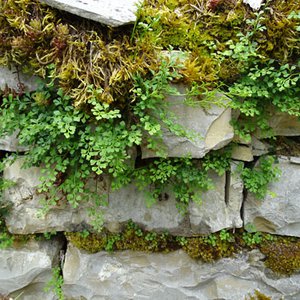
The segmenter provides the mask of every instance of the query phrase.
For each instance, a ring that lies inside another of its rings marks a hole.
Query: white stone
[[[257,200],[253,194],[249,193],[244,204],[244,220],[245,224],[249,223],[254,225],[257,230],[276,234],[300,237],[300,166],[290,162],[287,157],[281,157],[279,160],[279,167],[282,173],[278,182],[271,183],[268,188],[275,196],[269,194],[262,200]]]
[[[182,250],[166,254],[158,253],[149,253],[125,251],[109,254],[105,252],[90,254],[69,244],[63,271],[64,277],[64,292],[67,299],[84,299],[88,300],[97,299],[113,300],[118,299],[131,299],[140,300],[144,299],[177,300],[187,299],[192,300],[210,300],[214,299],[233,300],[244,300],[246,296],[253,295],[256,289],[276,300],[283,298],[287,300],[295,300],[300,298],[300,275],[296,274],[288,278],[273,279],[267,276],[262,261],[262,256],[255,253],[242,253],[233,258],[227,258],[211,263],[205,263],[190,258]]]
[[[175,117],[175,123],[181,125],[187,133],[193,136],[193,138],[183,137],[178,137],[163,126],[162,127],[163,135],[160,147],[166,151],[168,157],[183,157],[190,156],[194,158],[201,158],[211,150],[216,150],[221,148],[228,144],[232,141],[234,134],[233,128],[230,124],[231,118],[231,109],[214,105],[209,109],[204,109],[198,106],[191,106],[184,103],[185,99],[186,87],[182,85],[174,85],[181,95],[168,95],[165,100],[169,103],[168,109]],[[142,157],[145,158],[157,157],[158,155],[154,152],[150,150],[144,145],[142,148]],[[215,97],[220,99],[223,103],[230,100],[221,94],[216,94]]]
[[[236,164],[233,163],[231,169],[231,174],[220,176],[213,173],[211,175],[215,188],[206,192],[202,196],[203,200],[201,205],[195,203],[191,203],[189,208],[191,229],[193,233],[197,233],[206,234],[224,229],[225,228],[240,228],[243,224],[240,214],[240,212],[243,200],[243,183],[240,177],[236,171]]]
[[[51,279],[52,277],[52,268],[58,266],[59,253],[63,246],[62,241],[55,239],[51,241],[36,241],[32,240],[28,242],[23,246],[16,248],[9,248],[4,250],[0,250],[0,295],[6,295],[10,294],[14,298],[21,295],[20,299],[33,300],[38,300],[42,299],[49,300],[54,300],[58,298],[51,292],[44,292],[44,288]]]
[[[263,0],[243,0],[244,3],[249,5],[252,9],[256,10],[260,9],[261,6],[263,2]]]
[[[137,10],[139,2],[138,0],[128,0],[124,1],[120,0],[39,0],[45,3],[58,9],[66,11],[84,18],[90,19],[113,27],[119,26],[130,23],[134,23],[136,19],[136,15],[135,14]]]

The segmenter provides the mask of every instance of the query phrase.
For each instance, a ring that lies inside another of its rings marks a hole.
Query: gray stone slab
[[[36,81],[38,77],[28,75],[23,73],[22,72],[17,70],[16,67],[9,68],[4,66],[0,66],[0,89],[2,90],[7,86],[10,88],[15,89],[17,92],[20,88],[20,85],[23,85],[26,91],[32,91],[36,90],[38,85]]]
[[[194,106],[188,105],[185,102],[186,87],[183,85],[174,85],[181,95],[168,95],[165,100],[169,103],[168,111],[175,116],[175,123],[181,125],[192,138],[177,136],[162,125],[163,136],[160,148],[165,149],[168,157],[183,157],[190,156],[194,158],[201,158],[211,150],[216,150],[221,148],[230,143],[234,136],[234,132],[233,128],[230,124],[231,118],[231,109],[213,105],[208,109],[204,109],[198,105]],[[142,157],[145,158],[157,157],[158,155],[154,152],[150,150],[144,145],[142,148]],[[215,97],[220,99],[220,102],[225,102],[229,100],[222,94],[216,93]]]
[[[174,235],[190,235],[196,233],[210,233],[226,228],[234,228],[241,227],[240,209],[242,201],[243,187],[241,180],[232,173],[230,182],[228,203],[225,202],[225,176],[211,175],[216,188],[203,194],[203,205],[191,204],[188,216],[183,216],[178,212],[174,196],[166,191],[166,197],[149,208],[146,205],[146,190],[141,191],[133,184],[113,192],[107,192],[107,185],[105,181],[97,182],[98,191],[108,195],[108,206],[101,208],[105,226],[112,231],[119,231],[122,224],[131,220],[149,230],[163,231],[167,230]],[[12,204],[10,213],[6,218],[6,223],[10,232],[21,234],[55,231],[78,231],[88,224],[92,224],[92,220],[88,213],[88,208],[94,204],[82,204],[79,208],[75,209],[63,202],[53,208],[42,218],[39,213],[42,207],[40,203],[40,196],[36,192],[36,188],[40,182],[40,168],[22,169],[23,158],[19,158],[10,166],[4,170],[4,178],[15,181],[16,185],[5,191],[4,196],[5,201]],[[89,183],[95,186],[95,181]]]
[[[137,0],[128,0],[124,1],[120,0],[39,0],[45,3],[58,9],[66,11],[84,18],[90,19],[113,27],[119,26],[130,23],[134,23],[136,19],[135,13],[136,13],[139,1]]]
[[[4,174],[4,178],[12,180],[17,184],[4,193],[5,201],[12,203],[11,213],[6,217],[6,222],[9,232],[23,234],[40,232],[59,231],[71,231],[80,228],[81,224],[87,224],[91,223],[91,219],[88,215],[87,211],[89,204],[84,205],[77,209],[73,209],[67,204],[54,207],[43,217],[39,217],[39,212],[42,207],[40,203],[40,197],[36,192],[36,188],[40,182],[39,179],[41,174],[39,168],[22,169],[23,159],[21,158],[5,169]],[[115,227],[115,224],[126,222],[131,219],[135,222],[142,225],[149,230],[168,230],[172,233],[182,233],[186,228],[180,224],[184,221],[184,217],[179,214],[174,197],[170,196],[170,199],[166,201],[160,201],[149,208],[146,207],[146,198],[145,191],[139,191],[134,185],[131,185],[114,192],[109,193],[108,202],[108,207],[102,207],[105,225],[109,227]],[[103,182],[98,182],[98,190],[107,193],[102,187]]]
[[[25,146],[21,146],[19,143],[18,136],[18,131],[15,131],[12,135],[3,137],[4,138],[0,138],[0,151],[17,152],[23,152],[29,150],[29,147]]]
[[[233,162],[230,176],[219,176],[213,172],[211,175],[215,188],[206,192],[202,195],[203,200],[201,205],[195,203],[191,203],[189,209],[189,215],[192,232],[195,233],[207,234],[221,230],[225,228],[240,228],[243,224],[240,213],[243,200],[243,183],[239,175],[235,172],[236,168],[236,164]],[[225,185],[229,185],[226,190]]]
[[[296,164],[290,162],[288,157],[282,156],[279,160],[279,167],[282,173],[278,182],[270,183],[269,189],[275,196],[269,194],[262,200],[257,200],[253,194],[249,193],[244,204],[244,220],[245,224],[249,223],[254,225],[257,230],[276,234],[300,237],[300,165]]]
[[[64,278],[64,285],[63,289],[67,299],[84,299],[88,300],[97,299],[113,300],[118,299],[129,299],[140,300],[144,299],[179,300],[185,299],[192,300],[210,300],[214,299],[233,300],[241,300],[258,290],[276,300],[282,299],[291,300],[299,299],[300,295],[299,274],[286,278],[272,279],[267,276],[263,264],[260,260],[262,256],[256,253],[242,253],[233,258],[222,259],[213,263],[204,263],[190,258],[182,251],[178,251],[167,254],[134,252],[127,251],[117,252],[110,254],[103,252],[91,254],[69,245],[63,270]]]
[[[52,268],[58,266],[59,260],[59,253],[63,246],[62,241],[55,239],[50,241],[30,241],[23,246],[16,248],[9,248],[4,250],[0,250],[0,294],[5,295],[11,294],[15,297],[22,295],[20,299],[27,299],[38,300],[42,299],[49,300],[54,300],[58,298],[51,292],[45,292],[43,290],[47,283],[52,277]]]

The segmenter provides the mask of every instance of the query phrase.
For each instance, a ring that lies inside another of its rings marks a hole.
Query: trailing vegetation
[[[116,189],[134,182],[144,191],[148,186],[148,205],[158,200],[163,190],[167,188],[174,192],[180,212],[185,212],[190,200],[201,202],[201,193],[213,187],[207,172],[213,170],[221,175],[230,168],[230,151],[225,150],[208,154],[201,161],[188,158],[168,158],[161,142],[164,127],[177,136],[195,137],[195,133],[187,131],[176,123],[176,117],[170,113],[165,96],[179,92],[169,84],[181,82],[186,83],[188,103],[206,108],[214,104],[235,108],[241,116],[233,123],[236,133],[245,139],[250,139],[253,132],[258,129],[267,137],[273,136],[267,120],[274,111],[286,112],[299,118],[299,46],[297,42],[299,33],[299,15],[297,1],[276,0],[269,2],[258,12],[254,12],[241,1],[226,0],[222,1],[146,0],[138,11],[136,24],[113,29],[88,20],[79,20],[68,14],[49,7],[35,0],[0,0],[0,63],[7,66],[16,65],[24,72],[38,75],[44,80],[36,92],[25,93],[22,84],[16,92],[9,89],[2,92],[0,118],[0,136],[10,134],[19,129],[19,140],[22,145],[32,145],[25,155],[25,167],[43,166],[43,174],[39,191],[44,197],[44,214],[50,206],[70,204],[73,208],[87,202],[96,228],[101,229],[102,223],[100,207],[106,204],[104,195],[111,189]],[[277,178],[277,170],[271,167],[272,159],[267,157],[253,173],[247,168],[241,171],[247,189],[262,199],[266,193],[268,182]],[[130,155],[132,149],[136,149],[145,144],[149,149],[154,150],[159,158],[135,166],[135,157]],[[99,180],[108,175],[111,183],[104,190],[88,184],[90,180]],[[233,100],[215,102],[215,97],[209,97],[217,88]]]

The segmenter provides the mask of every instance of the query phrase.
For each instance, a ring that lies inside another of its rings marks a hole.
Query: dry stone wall
[[[128,251],[111,254],[104,252],[90,254],[69,243],[67,249],[64,241],[58,239],[49,241],[33,241],[14,249],[1,250],[0,257],[1,294],[22,299],[58,299],[52,292],[45,292],[44,288],[51,279],[51,270],[64,261],[62,274],[64,279],[63,291],[66,299],[224,299],[242,299],[257,290],[276,299],[300,299],[299,273],[288,277],[277,277],[263,265],[264,255],[257,250],[241,253],[235,257],[222,259],[214,263],[204,263],[190,258],[183,251],[176,251],[169,254],[154,254]],[[204,194],[202,204],[191,203],[186,216],[180,215],[176,209],[174,197],[170,194],[167,200],[158,202],[151,208],[146,208],[144,191],[140,191],[133,185],[111,193],[107,188],[108,184],[105,179],[97,183],[99,192],[106,193],[109,197],[108,207],[103,207],[105,226],[113,232],[119,232],[123,224],[131,220],[148,230],[161,231],[166,230],[174,235],[191,236],[197,234],[207,234],[226,229],[239,228],[247,224],[252,224],[260,231],[290,236],[300,237],[299,177],[300,171],[300,158],[281,156],[279,160],[279,166],[282,172],[279,182],[271,184],[270,189],[275,195],[268,195],[262,200],[258,200],[251,194],[245,195],[243,183],[239,174],[236,170],[238,163],[251,161],[268,152],[270,146],[253,137],[251,143],[241,144],[233,151],[233,158],[230,172],[221,176],[214,173],[210,174],[215,187]],[[80,231],[89,227],[90,219],[86,207],[75,209],[65,204],[54,207],[43,217],[39,216],[41,196],[36,191],[41,173],[40,168],[22,169],[24,158],[20,155],[4,172],[3,177],[16,183],[4,193],[5,201],[11,203],[10,213],[5,220],[9,231],[14,234],[24,234],[72,231]],[[185,156],[192,148],[196,158],[201,157],[218,145],[224,146],[233,139],[233,133],[230,123],[231,113],[218,108],[212,112],[203,112],[201,119],[197,118],[200,109],[194,110],[194,119],[189,118],[188,122],[193,126],[192,130],[207,134],[217,122],[224,123],[215,127],[219,130],[224,129],[222,133],[212,135],[214,146],[208,147],[205,139],[200,146],[188,141],[179,141],[177,137],[167,137],[162,141],[169,146],[171,156]],[[1,151],[16,152],[26,151],[25,147],[18,147],[17,133],[0,141]],[[182,121],[190,108],[181,103],[174,111],[178,114],[182,112]],[[144,156],[149,157],[149,153],[144,152]],[[181,145],[176,149],[175,144]]]
[[[49,240],[31,240],[14,248],[0,250],[0,294],[21,300],[59,299],[52,291],[47,292],[43,289],[51,279],[53,267],[61,267],[64,283],[62,287],[66,300],[117,299],[179,299],[198,299],[202,300],[223,299],[238,300],[243,299],[258,290],[274,299],[300,300],[300,272],[290,276],[279,277],[265,267],[263,254],[257,250],[242,252],[231,258],[224,258],[213,263],[204,263],[190,258],[182,249],[169,253],[150,253],[126,251],[113,253],[101,252],[91,254],[76,247],[64,239],[56,237]],[[215,187],[202,195],[202,204],[191,203],[185,216],[178,213],[174,195],[166,191],[166,197],[148,209],[145,204],[145,191],[140,191],[133,184],[111,193],[107,180],[91,181],[91,185],[97,185],[98,191],[108,196],[108,206],[102,208],[105,227],[112,232],[119,232],[124,224],[131,220],[147,230],[162,232],[167,230],[171,234],[188,237],[196,235],[213,233],[225,229],[237,229],[251,223],[259,231],[288,236],[300,237],[300,157],[279,156],[279,164],[282,174],[279,181],[271,184],[269,188],[272,193],[259,201],[250,193],[245,193],[243,182],[236,168],[239,163],[259,162],[259,156],[268,153],[271,146],[260,140],[263,136],[258,132],[249,142],[238,141],[232,153],[231,170],[224,175],[210,174]],[[89,204],[76,209],[67,204],[61,203],[48,211],[45,216],[39,216],[41,195],[37,193],[41,168],[22,169],[24,158],[20,155],[29,148],[18,144],[18,131],[11,136],[0,139],[0,152],[18,153],[18,157],[12,165],[7,166],[2,176],[16,183],[4,192],[4,200],[10,204],[10,211],[5,220],[9,233],[25,235],[39,233],[80,231],[90,227],[92,220],[88,213]],[[222,148],[236,139],[231,123],[234,113],[229,108],[213,107],[207,110],[186,106],[182,97],[171,96],[166,100],[175,103],[170,110],[176,115],[179,124],[202,137],[194,139],[180,138],[165,130],[161,146],[167,149],[168,157],[185,157],[188,153],[194,158],[201,158],[211,151]],[[43,0],[48,4],[62,10],[112,26],[135,22],[136,1],[91,1]],[[35,80],[12,69],[0,67],[0,89],[8,88],[36,90]],[[300,136],[300,120],[281,113],[272,119],[270,125],[278,136]],[[155,154],[142,147],[142,158],[153,158]],[[254,9],[258,9],[263,1],[245,1]],[[94,10],[96,6],[101,7],[101,11]],[[224,97],[218,93],[215,97]]]

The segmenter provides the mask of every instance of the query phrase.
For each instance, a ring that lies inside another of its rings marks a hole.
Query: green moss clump
[[[147,232],[138,227],[137,225],[130,221],[125,228],[120,234],[114,234],[105,230],[100,234],[94,234],[92,233],[85,235],[79,232],[73,232],[65,233],[65,235],[69,241],[77,247],[93,253],[103,250],[110,251],[116,251],[129,250],[151,252],[166,252],[180,248],[174,237],[166,233]]]
[[[149,232],[141,229],[137,225],[130,221],[121,233],[114,234],[104,230],[102,234],[95,234],[91,233],[87,235],[77,232],[64,233],[68,240],[77,247],[92,253],[104,250],[109,251],[117,251],[128,250],[150,252],[170,252],[178,249],[182,249],[191,257],[195,259],[199,259],[205,262],[212,262],[225,257],[230,257],[242,250],[258,249],[266,256],[265,263],[266,267],[281,275],[290,275],[300,270],[300,240],[296,238],[277,236],[261,233],[259,242],[255,239],[256,233],[247,233],[247,238],[245,241],[245,230],[236,230],[234,234],[224,230],[207,236],[187,237],[176,237],[166,233]],[[249,299],[268,299],[256,292],[255,297]]]
[[[106,237],[93,234],[89,234],[88,236],[84,236],[81,232],[66,232],[65,235],[68,241],[78,248],[81,249],[85,250],[91,253],[95,253],[105,249],[105,246],[107,242]]]
[[[276,273],[283,275],[290,275],[300,270],[300,240],[286,237],[281,237],[274,241],[269,241],[264,243],[259,247],[261,252],[266,255],[265,265]]]
[[[200,259],[205,262],[211,262],[222,258],[231,256],[239,250],[239,246],[237,248],[234,242],[224,241],[220,240],[220,238],[216,238],[212,244],[206,237],[197,237],[193,238],[188,238],[187,243],[183,246],[183,250],[190,256],[196,259]]]
[[[255,290],[255,292],[253,296],[252,295],[246,298],[246,300],[272,300],[271,297],[269,297],[265,295],[257,290]]]

